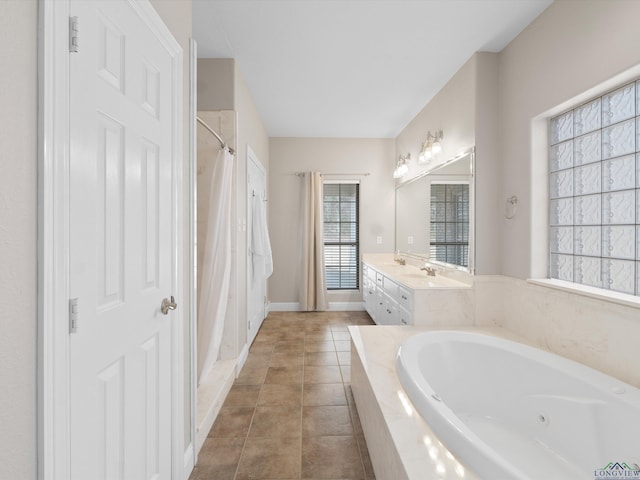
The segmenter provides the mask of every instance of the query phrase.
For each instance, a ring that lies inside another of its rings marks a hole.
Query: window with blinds
[[[552,278],[640,296],[640,82],[633,82],[550,119],[549,205],[550,209],[549,242],[549,274]]]
[[[430,190],[430,206],[431,210],[430,217],[430,258],[439,261],[468,268],[469,258],[469,184],[453,183],[432,183]]]
[[[324,183],[323,190],[324,218],[324,247],[326,286],[328,290],[359,290],[359,183]]]

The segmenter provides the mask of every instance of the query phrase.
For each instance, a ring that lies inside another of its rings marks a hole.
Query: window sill
[[[555,279],[528,279],[527,282],[532,284],[555,289],[600,300],[640,309],[640,297],[636,296],[598,288]]]

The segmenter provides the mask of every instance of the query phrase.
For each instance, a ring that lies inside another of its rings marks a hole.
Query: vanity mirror
[[[397,252],[472,273],[474,269],[474,162],[474,147],[431,170],[426,171],[396,187],[396,225],[395,248]]]

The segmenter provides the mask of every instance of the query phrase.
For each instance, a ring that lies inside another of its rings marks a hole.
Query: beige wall
[[[182,48],[183,54],[183,73],[182,77],[183,87],[183,206],[183,263],[184,267],[183,280],[183,298],[182,302],[184,327],[184,360],[185,364],[184,387],[185,396],[184,429],[184,442],[185,448],[190,442],[190,368],[189,313],[190,298],[188,265],[190,261],[189,252],[190,237],[189,214],[189,186],[190,170],[189,143],[191,135],[190,128],[190,39],[192,35],[192,0],[149,0]]]
[[[36,261],[37,175],[37,2],[33,0],[0,0],[0,57],[2,61],[2,74],[0,78],[0,161],[2,174],[0,180],[0,341],[0,479],[36,479],[36,379],[37,265]]]
[[[260,116],[242,75],[236,64],[235,68],[234,91],[234,108],[237,113],[238,119],[237,131],[238,147],[236,156],[237,166],[236,170],[237,174],[236,217],[242,223],[243,227],[239,232],[235,246],[238,250],[237,261],[237,311],[239,330],[238,340],[241,347],[247,343],[247,299],[246,294],[247,268],[247,152],[249,147],[251,148],[264,167],[267,174],[267,195],[269,195],[268,189],[269,177],[269,138]]]
[[[235,89],[235,82],[236,68],[234,59],[213,59],[207,58],[198,60],[198,74],[197,85],[198,97],[197,99],[199,111],[233,110],[235,99],[234,93]]]
[[[370,173],[370,175],[353,177],[361,180],[360,195],[360,230],[361,252],[370,253],[394,251],[394,181],[392,177],[392,164],[395,151],[394,139],[334,139],[312,138],[271,138],[270,145],[269,198],[270,233],[273,253],[274,272],[269,281],[269,298],[272,303],[297,303],[299,279],[299,207],[301,195],[301,179],[294,173],[308,171],[318,171],[324,173]],[[362,295],[358,292],[353,293],[330,293],[328,302],[349,302],[362,301]],[[375,243],[378,236],[382,237],[383,244]]]
[[[640,16],[640,2],[624,0],[562,0],[554,3],[499,54],[500,114],[501,177],[499,201],[502,206],[508,196],[517,195],[519,199],[518,213],[512,221],[501,220],[501,274],[527,279],[530,274],[531,236],[530,170],[533,163],[547,161],[546,156],[532,155],[531,121],[535,117],[623,71],[640,63],[640,31],[637,20]]]
[[[497,274],[500,270],[500,238],[498,234],[502,212],[498,197],[498,188],[500,184],[500,171],[499,142],[501,137],[498,133],[499,126],[498,107],[499,94],[498,73],[499,54],[481,52],[476,54],[475,111],[475,143],[476,147],[475,174],[475,270],[478,275]]]
[[[269,138],[261,118],[241,73],[233,59],[198,59],[198,100],[199,110],[213,109],[219,105],[235,112],[237,120],[235,135],[236,140],[234,144],[236,149],[234,176],[235,187],[232,205],[232,217],[234,224],[232,235],[232,254],[234,259],[232,268],[230,300],[226,317],[225,330],[225,346],[231,335],[237,336],[228,346],[232,356],[237,356],[247,341],[246,288],[246,254],[247,184],[246,167],[248,146],[252,149],[269,175]]]
[[[428,166],[445,161],[475,144],[475,99],[476,91],[475,87],[477,58],[473,55],[455,74],[446,84],[425,106],[418,114],[400,133],[395,140],[397,155],[410,153],[412,160],[409,165],[409,172],[397,183],[402,183],[425,171],[427,167],[418,165],[417,161],[422,142],[426,139],[428,131],[434,132],[438,130],[443,130],[442,152]],[[392,160],[393,166],[398,157]]]
[[[0,270],[0,377],[2,384],[0,391],[0,479],[35,479],[37,474],[36,387],[37,257],[36,253],[37,231],[37,154],[38,132],[37,47],[38,8],[36,0],[2,0],[0,4],[0,44],[3,73],[0,77],[0,95],[3,112],[0,116],[0,159],[3,173],[0,177],[0,256],[3,265]],[[173,2],[162,0],[154,0],[154,4],[184,48],[184,42],[191,34],[191,1]],[[185,76],[185,94],[188,101],[188,82]],[[187,138],[187,126],[185,122],[185,138]]]
[[[396,154],[412,154],[409,173],[399,181],[400,185],[438,164],[447,160],[472,146],[476,145],[475,172],[476,227],[475,234],[475,273],[480,274],[495,274],[499,272],[499,246],[497,196],[500,169],[497,140],[498,118],[498,55],[491,53],[478,53],[471,57],[409,124],[401,132],[396,139]],[[443,130],[442,152],[426,166],[418,165],[417,160],[420,148],[429,131]]]

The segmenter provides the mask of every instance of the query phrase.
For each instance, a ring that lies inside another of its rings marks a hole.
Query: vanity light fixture
[[[427,163],[429,160],[437,155],[442,151],[442,147],[441,142],[443,138],[443,130],[438,130],[433,134],[429,131],[428,131],[426,140],[422,144],[420,149],[420,153],[418,159],[418,163],[421,164]]]
[[[405,155],[400,154],[396,166],[396,167],[393,173],[393,177],[397,179],[401,178],[407,173],[409,169],[407,164],[411,158],[410,152]]]

